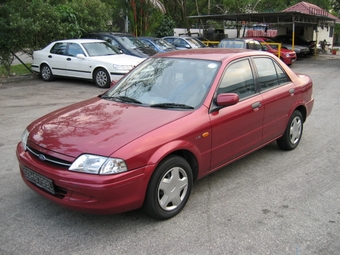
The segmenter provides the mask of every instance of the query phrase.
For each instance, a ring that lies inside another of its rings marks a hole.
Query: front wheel
[[[110,77],[108,73],[105,69],[101,68],[99,68],[99,69],[95,71],[94,78],[95,83],[98,87],[102,88],[106,88],[110,86]]]
[[[303,119],[302,115],[300,111],[296,110],[291,116],[287,126],[285,132],[282,137],[277,140],[277,143],[280,148],[284,150],[291,150],[295,149],[298,145],[301,139],[303,130]]]
[[[168,219],[178,214],[184,207],[187,202],[190,195],[193,181],[193,177],[191,167],[185,159],[179,156],[170,156],[159,164],[151,178],[147,191],[143,208],[148,215],[155,218],[163,220]]]

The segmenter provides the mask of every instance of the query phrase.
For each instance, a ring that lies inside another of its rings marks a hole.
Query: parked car
[[[313,83],[309,76],[295,73],[274,55],[266,52],[240,49],[218,49],[208,48],[176,51],[157,54],[147,59],[118,81],[116,85],[101,95],[72,105],[45,115],[27,126],[17,147],[16,152],[23,181],[33,190],[52,201],[68,208],[91,213],[118,213],[142,207],[148,215],[160,219],[167,219],[173,217],[183,209],[189,198],[194,180],[199,179],[260,148],[276,140],[279,147],[285,150],[294,150],[302,139],[303,125],[313,108]]]
[[[262,50],[262,48],[261,44],[257,41],[252,39],[246,38],[226,38],[222,40],[221,40],[219,44],[218,43],[218,48],[232,48],[243,49]]]
[[[109,32],[94,32],[83,35],[82,38],[87,38],[100,39],[104,40],[108,42],[117,48],[123,53],[134,56],[142,58],[147,58],[157,53],[157,51],[149,47],[148,47],[144,44],[136,37],[132,35],[127,33]]]
[[[315,42],[313,41],[308,41],[300,37],[296,36],[295,37],[294,46],[294,50],[298,56],[304,56],[308,54],[314,54]],[[282,47],[283,46],[288,49],[292,50],[292,36],[290,35],[279,35],[272,38],[273,41],[282,43]]]
[[[261,43],[262,47],[263,50],[271,53],[277,56],[278,56],[278,46],[271,43],[275,43],[272,39],[268,38],[258,37],[251,38]],[[283,62],[289,66],[290,65],[294,63],[297,59],[296,52],[285,48],[281,47],[280,52],[280,58]]]
[[[151,37],[138,37],[138,39],[144,43],[144,44],[150,48],[151,48],[158,52],[166,52],[176,50],[176,47],[172,44],[166,41],[161,38]]]
[[[190,49],[203,48],[207,47],[205,44],[198,39],[194,37],[182,36],[184,37],[174,36],[166,36],[168,37],[163,37],[163,39],[170,43],[171,43],[178,49],[182,49],[180,50],[186,49]]]
[[[145,59],[143,59],[123,54],[116,48],[105,41],[101,40],[87,39],[73,39],[71,40],[62,40],[53,42],[43,49],[34,52],[33,57],[32,70],[40,74],[44,81],[51,81],[56,76],[72,77],[93,80],[98,87],[109,87],[112,80],[118,80],[124,75]]]

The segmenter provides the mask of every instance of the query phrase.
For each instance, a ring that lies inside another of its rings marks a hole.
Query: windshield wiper
[[[171,108],[188,109],[194,109],[194,107],[187,105],[183,104],[169,103],[161,103],[157,104],[153,104],[149,106],[151,107],[162,108]]]
[[[100,98],[105,99],[110,99],[116,101],[123,102],[134,103],[138,104],[142,104],[143,103],[133,98],[125,96],[103,96]]]

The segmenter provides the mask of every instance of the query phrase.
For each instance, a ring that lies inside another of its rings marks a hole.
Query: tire
[[[301,139],[303,131],[303,119],[302,115],[300,111],[296,110],[297,111],[294,111],[290,118],[287,126],[285,132],[282,137],[277,140],[277,143],[280,148],[284,150],[291,150],[295,149],[298,145]]]
[[[100,68],[96,70],[94,76],[94,81],[97,86],[101,88],[107,88],[109,87],[111,82],[110,77],[108,73],[105,69],[101,68]]]
[[[193,182],[193,176],[191,168],[187,161],[183,158],[179,156],[170,156],[161,162],[153,174],[149,183],[143,208],[148,215],[157,219],[164,220],[168,219],[178,214],[183,209],[189,198]]]
[[[46,81],[50,81],[54,79],[52,71],[48,65],[44,64],[41,67],[40,73],[43,80]]]

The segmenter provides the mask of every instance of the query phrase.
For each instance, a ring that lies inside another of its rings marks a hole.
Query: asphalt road
[[[312,114],[305,124],[303,137],[297,149],[289,152],[283,152],[273,143],[254,153],[195,183],[189,202],[180,214],[168,221],[156,221],[146,216],[141,210],[115,215],[91,215],[67,210],[45,199],[26,187],[21,178],[15,154],[15,148],[25,127],[33,120],[46,113],[69,104],[97,95],[103,91],[89,82],[61,79],[46,84],[40,79],[17,83],[5,83],[0,86],[0,166],[0,255],[35,254],[82,254],[256,254],[302,254],[340,254],[340,248],[340,108],[339,101],[340,95],[339,82],[340,58],[326,57],[311,58],[297,61],[291,68],[297,72],[310,74],[314,82],[315,105]]]

